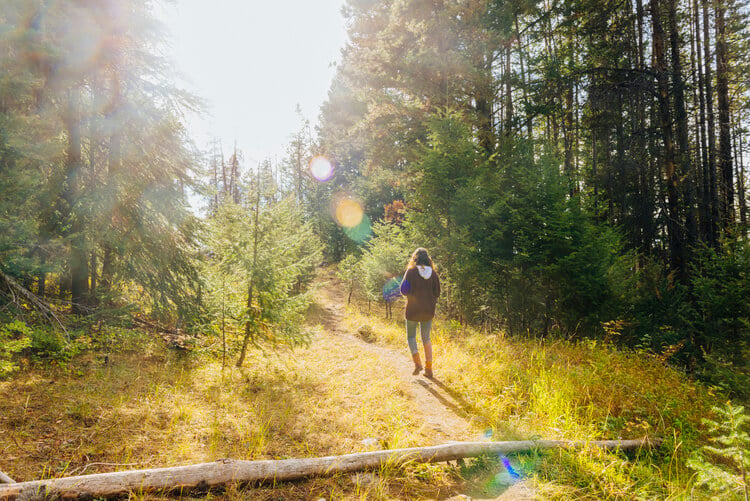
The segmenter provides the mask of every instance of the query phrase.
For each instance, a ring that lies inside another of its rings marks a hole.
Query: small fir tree
[[[712,408],[717,415],[717,421],[707,419],[703,420],[711,434],[710,439],[716,446],[704,446],[703,451],[709,454],[696,453],[688,462],[688,466],[696,471],[696,484],[705,485],[714,495],[721,496],[721,499],[742,499],[748,501],[750,493],[748,489],[748,470],[750,470],[750,437],[746,431],[750,418],[744,414],[743,406],[734,406],[728,401],[725,406]],[[710,457],[716,458],[711,462]]]

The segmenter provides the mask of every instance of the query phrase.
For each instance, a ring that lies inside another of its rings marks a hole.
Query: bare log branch
[[[53,320],[58,324],[65,334],[67,342],[70,342],[70,336],[64,325],[50,306],[41,298],[27,289],[17,282],[11,277],[0,270],[0,276],[7,284],[13,298],[13,302],[17,304],[18,302],[15,295],[15,291],[28,300],[30,304],[46,318],[51,324]]]
[[[13,479],[1,471],[0,472],[0,484],[12,484],[16,483]]]
[[[495,442],[460,442],[428,447],[377,451],[316,458],[251,461],[224,459],[209,463],[167,468],[124,471],[0,485],[0,501],[15,500],[20,496],[57,496],[63,499],[118,496],[132,492],[179,491],[236,483],[246,483],[272,481],[289,481],[311,476],[371,469],[386,465],[402,465],[407,463],[440,462],[493,454],[511,454],[525,451],[556,448],[573,449],[592,447],[610,450],[629,450],[661,445],[661,440],[640,439],[581,442],[546,440]]]

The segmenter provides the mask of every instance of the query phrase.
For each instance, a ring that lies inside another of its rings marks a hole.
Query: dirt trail
[[[376,354],[383,363],[383,367],[391,369],[400,375],[406,383],[409,397],[415,402],[415,406],[422,415],[419,421],[434,431],[435,443],[426,445],[432,445],[454,441],[483,441],[483,432],[481,420],[468,411],[469,407],[459,394],[439,380],[439,374],[432,380],[425,377],[412,375],[413,367],[405,340],[403,350],[399,351],[379,345],[367,342],[345,328],[343,321],[347,299],[345,288],[331,271],[327,271],[320,276],[322,286],[317,303],[326,313],[321,319],[326,332],[335,337],[336,341],[348,344],[354,349],[361,350]],[[498,497],[492,499],[507,501],[512,500],[529,500],[534,499],[533,489],[528,482],[520,482],[511,486]],[[454,499],[480,499],[460,496]]]

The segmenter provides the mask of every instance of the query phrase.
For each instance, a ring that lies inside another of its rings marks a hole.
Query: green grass
[[[497,440],[536,438],[582,440],[658,437],[665,439],[661,448],[652,452],[643,450],[633,454],[613,454],[592,449],[579,452],[556,451],[538,456],[528,474],[534,476],[540,495],[545,499],[711,499],[692,486],[693,472],[685,466],[689,454],[705,442],[701,421],[720,400],[711,390],[691,380],[652,355],[615,348],[611,345],[592,340],[534,339],[507,338],[501,332],[486,334],[439,319],[433,323],[433,336],[435,375],[448,389],[461,397],[465,410],[487,426],[487,433]],[[347,320],[350,330],[368,325],[377,334],[377,343],[404,348],[406,343],[402,319],[384,320],[381,316],[364,314],[362,308],[349,307]]]

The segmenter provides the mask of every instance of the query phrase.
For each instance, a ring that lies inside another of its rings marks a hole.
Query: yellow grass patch
[[[0,469],[19,481],[138,468],[160,467],[211,461],[225,457],[237,459],[276,459],[344,454],[382,448],[412,447],[429,443],[430,437],[424,435],[399,376],[383,365],[376,355],[351,350],[351,345],[323,332],[308,347],[275,354],[251,351],[244,368],[221,368],[221,363],[207,356],[178,354],[151,342],[143,351],[111,355],[107,365],[101,357],[87,356],[65,368],[31,370],[10,381],[0,382],[0,433],[3,437]],[[433,494],[454,488],[456,479],[443,466],[421,465],[403,469],[386,468],[376,474],[342,475],[305,482],[253,489],[252,499],[305,499],[313,495],[330,499],[342,498],[383,499]],[[246,490],[230,488],[227,497],[248,495]],[[420,471],[419,477],[410,475],[409,471]]]

